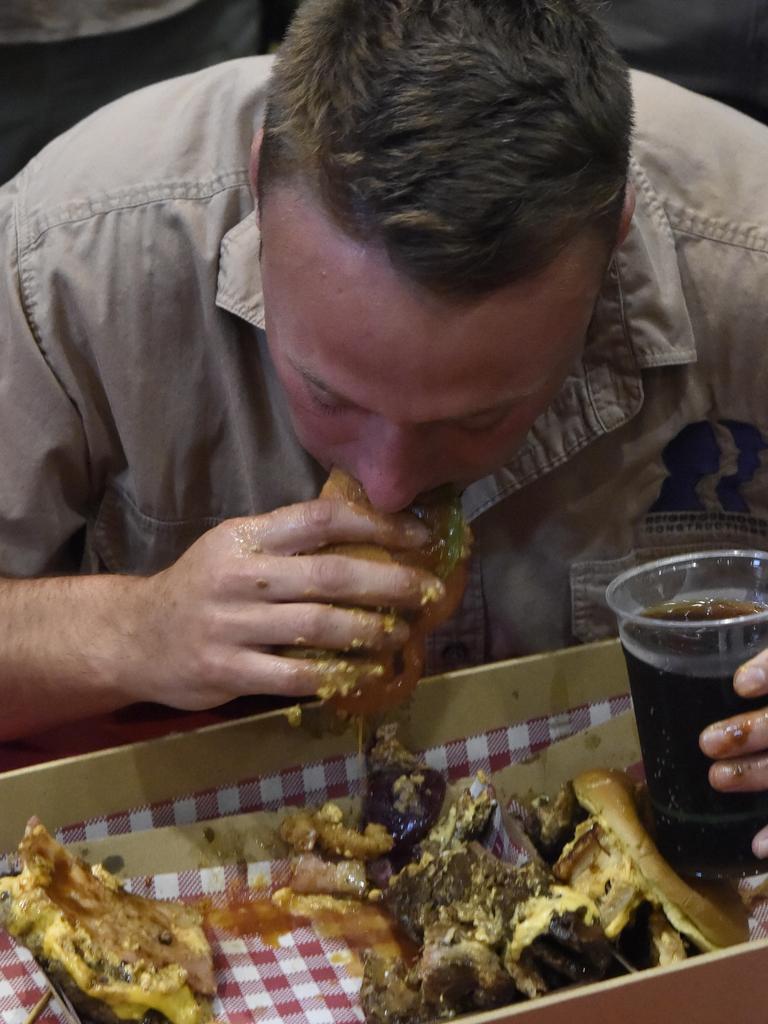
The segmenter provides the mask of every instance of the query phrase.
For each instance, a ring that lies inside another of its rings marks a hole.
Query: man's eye
[[[331,394],[310,385],[306,387],[313,404],[325,413],[332,414],[344,411],[347,407]]]
[[[459,420],[456,425],[461,429],[470,432],[479,432],[491,429],[498,425],[505,419],[509,412],[509,408],[498,409],[490,410]]]

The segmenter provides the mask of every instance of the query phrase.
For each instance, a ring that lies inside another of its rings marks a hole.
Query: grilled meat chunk
[[[564,849],[553,869],[557,877],[595,900],[598,906],[604,931],[609,938],[615,939],[632,919],[637,909],[645,897],[644,881],[631,858],[610,833],[593,818],[589,818],[577,827],[575,837]]]
[[[335,862],[326,861],[311,853],[302,853],[292,863],[292,871],[290,886],[295,893],[318,893],[356,896],[362,898],[367,894],[368,888],[365,865],[361,860],[346,859]]]
[[[550,988],[560,987],[563,983],[595,981],[605,977],[612,962],[611,950],[598,923],[586,921],[583,914],[571,910],[552,915],[547,931],[533,941],[530,948],[534,959],[544,975],[550,978]]]
[[[422,951],[413,966],[367,963],[364,981],[366,1017],[377,1024],[447,1019],[463,1012],[491,1008],[523,998],[531,999],[567,985],[595,981],[630,965],[669,964],[687,956],[692,949],[720,948],[746,936],[744,907],[730,904],[722,890],[703,892],[677,877],[661,859],[638,816],[631,781],[620,773],[601,769],[578,776],[553,799],[541,798],[528,806],[527,823],[552,866],[529,844],[530,861],[521,867],[503,863],[470,837],[481,833],[496,805],[489,787],[476,784],[461,794],[418,846],[418,856],[382,885],[386,906]],[[396,979],[388,989],[383,979]]]
[[[423,1021],[448,1018],[464,1012],[489,1009],[516,1001],[519,997],[515,983],[492,948],[473,938],[467,931],[452,925],[438,923],[428,927],[425,933],[422,953],[416,964],[409,968],[402,961],[370,956],[366,959],[361,994],[361,1001],[368,1024],[418,1024]]]
[[[365,861],[380,857],[389,852],[393,845],[393,840],[384,827],[376,823],[368,823],[361,832],[345,823],[342,810],[335,803],[327,802],[319,810],[312,812],[301,810],[287,816],[280,825],[280,837],[298,853],[312,852],[317,847],[334,856]]]
[[[491,946],[477,939],[471,928],[463,928],[448,922],[440,922],[426,927],[422,954],[415,971],[420,982],[422,1001],[432,1017],[444,1017],[474,1010],[488,1009],[515,1001],[519,996],[513,980],[505,969],[499,956]]]
[[[363,1004],[368,1022],[401,1021],[405,1012],[409,1021],[446,1018],[464,1012],[501,1006],[523,997],[531,998],[573,982],[604,978],[611,962],[611,951],[597,920],[597,911],[592,901],[561,885],[539,865],[529,863],[518,868],[501,862],[477,843],[458,843],[436,854],[425,850],[418,863],[408,865],[392,879],[384,893],[385,903],[406,932],[421,945],[421,956],[410,970],[370,960],[365,963]]]
[[[498,942],[502,937],[504,920],[511,917],[518,903],[546,891],[547,880],[537,867],[529,864],[518,869],[506,864],[476,843],[466,845],[444,851],[437,856],[426,851],[418,863],[408,865],[391,880],[384,894],[385,903],[408,935],[416,941],[421,941],[426,927],[449,913],[458,922],[470,925],[483,935],[485,941]]]
[[[375,741],[370,748],[367,755],[368,774],[386,770],[396,770],[400,774],[410,774],[424,768],[425,764],[419,757],[407,749],[397,738],[397,724],[389,723],[376,730]]]
[[[402,960],[370,954],[366,957],[360,996],[361,1003],[367,1024],[420,1024],[429,1017],[422,998],[418,980]]]
[[[468,841],[480,839],[488,830],[497,803],[481,772],[477,778],[471,787],[464,789],[450,806],[442,819],[432,828],[423,845],[423,849],[434,854],[444,850],[463,845]]]
[[[544,859],[551,864],[557,860],[565,844],[572,838],[575,827],[586,815],[578,803],[572,783],[565,783],[553,798],[543,795],[533,799],[523,807],[522,820],[525,830]]]

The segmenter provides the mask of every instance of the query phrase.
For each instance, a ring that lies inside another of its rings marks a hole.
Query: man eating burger
[[[405,509],[444,484],[459,486],[475,539],[462,605],[429,640],[425,671],[467,665],[598,638],[614,630],[602,597],[609,578],[635,559],[692,546],[752,546],[768,525],[768,482],[761,460],[768,432],[761,346],[768,244],[767,129],[722,106],[646,75],[629,75],[585,3],[553,4],[545,0],[304,0],[279,56],[233,62],[144,90],[104,109],[57,140],[0,192],[0,432],[4,443],[0,495],[0,671],[6,741],[147,700],[190,711],[211,708],[244,694],[308,695],[324,684],[323,660],[286,656],[281,648],[395,650],[410,636],[409,618],[444,582],[414,565],[321,552],[330,545],[357,543],[403,552],[424,546],[430,534]],[[716,783],[768,787],[768,725],[761,720]],[[333,465],[360,482],[371,508],[315,497]],[[761,658],[737,684],[768,692]],[[715,736],[706,750],[714,758],[727,752]]]

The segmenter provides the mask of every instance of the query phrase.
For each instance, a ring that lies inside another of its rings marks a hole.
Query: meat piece
[[[272,896],[272,903],[284,913],[294,918],[297,926],[312,922],[324,936],[341,939],[352,949],[366,952],[371,951],[388,958],[399,958],[403,952],[402,936],[394,926],[390,916],[386,913],[380,903],[316,893],[300,895],[289,888],[280,888]]]
[[[653,908],[650,914],[648,923],[650,938],[650,966],[664,966],[687,959],[687,953],[683,939],[680,934],[669,922],[663,912],[658,908]]]
[[[426,766],[422,760],[401,744],[397,737],[397,726],[394,722],[379,728],[376,733],[375,741],[367,754],[367,763],[369,773],[388,770],[395,770],[400,774],[408,774],[421,770]]]
[[[480,839],[486,831],[496,806],[496,801],[483,773],[481,771],[472,786],[462,791],[456,802],[456,815],[455,838],[460,841]]]
[[[554,798],[539,796],[523,807],[523,825],[540,853],[548,863],[552,864],[559,856],[565,843],[571,838],[577,824],[585,815],[577,801],[572,784],[568,782],[562,786]]]
[[[505,970],[499,957],[490,946],[472,937],[471,932],[451,924],[439,923],[426,927],[423,951],[415,972],[421,983],[421,994],[424,1005],[439,1018],[473,1010],[488,1009],[515,1001],[519,996],[512,978]]]
[[[530,863],[519,868],[501,862],[477,844],[458,844],[436,856],[429,852],[395,876],[385,892],[385,900],[403,926],[422,945],[419,961],[400,977],[412,1001],[418,992],[417,1017],[448,1018],[460,1013],[503,1005],[523,997],[533,998],[564,985],[604,977],[613,956],[598,922],[597,910],[592,901],[558,884],[539,866]],[[368,1020],[386,1021],[386,994],[379,993],[376,1014]],[[375,986],[369,983],[366,1007],[377,1001]]]
[[[436,924],[427,928],[422,954],[418,962],[409,970],[401,960],[387,960],[374,956],[366,957],[361,992],[361,1000],[367,1024],[418,1024],[422,1021],[447,1018],[466,1011],[489,1009],[513,1002],[520,997],[512,979],[493,950],[453,925]]]
[[[591,819],[588,825],[577,831],[572,841],[568,843],[553,866],[553,871],[556,877],[564,882],[569,882],[583,872],[591,870],[601,856],[600,834],[601,830],[598,823]]]
[[[534,999],[546,994],[550,988],[537,967],[531,951],[525,950],[518,960],[504,957],[504,965],[519,992],[528,999]]]
[[[547,931],[533,941],[529,948],[532,959],[543,976],[549,980],[549,988],[557,988],[563,984],[598,980],[606,976],[612,961],[611,948],[599,924],[587,922],[583,912],[566,911],[552,916]]]
[[[280,827],[280,835],[296,852],[311,852],[318,846],[331,855],[349,859],[372,860],[389,852],[393,844],[392,838],[383,826],[373,823],[368,824],[362,832],[344,824],[343,813],[337,805],[330,802],[315,812],[299,811],[285,818]]]
[[[312,813],[308,811],[302,810],[287,816],[282,822],[279,829],[279,833],[282,839],[297,852],[311,852],[317,843],[318,833]]]
[[[430,832],[424,844],[424,849],[436,853],[462,843],[467,840],[478,839],[486,832],[497,803],[483,773],[479,773],[471,786],[464,789],[450,806],[443,817]]]
[[[506,947],[503,957],[503,964],[518,988],[528,998],[534,998],[569,984],[602,979],[606,976],[613,959],[611,947],[598,924],[587,921],[583,910],[549,914],[547,927],[521,948],[514,935]]]
[[[365,864],[359,860],[343,860],[336,862],[328,862],[311,853],[303,853],[293,862],[290,886],[297,893],[326,893],[364,897],[368,888]]]
[[[429,1017],[423,1004],[418,981],[410,976],[408,969],[402,960],[386,958],[370,953],[365,959],[360,999],[367,1024],[418,1024]]]
[[[436,857],[427,851],[418,863],[409,865],[393,878],[384,893],[386,904],[407,933],[416,941],[421,941],[425,927],[438,919],[441,908],[450,908],[457,920],[483,932],[492,943],[501,939],[501,920],[511,917],[517,903],[545,890],[548,881],[534,865],[528,865],[518,868],[503,863],[478,844],[472,843],[452,850],[444,851]]]
[[[356,914],[361,905],[358,901],[325,893],[298,893],[288,886],[276,889],[272,896],[272,901],[277,907],[298,918],[317,919],[321,918],[323,914],[342,916],[348,914]]]
[[[644,882],[630,858],[612,834],[606,830],[593,818],[589,818],[577,827],[574,840],[565,847],[553,870],[557,877],[593,900],[598,907],[603,928],[608,939],[615,939],[630,922],[635,912],[644,899]]]
[[[215,993],[212,953],[202,929],[201,914],[193,907],[143,898],[123,891],[112,877],[76,858],[54,840],[35,818],[30,821],[19,849],[23,869],[19,875],[0,879],[0,923],[36,956],[65,991],[75,1007],[90,1018],[112,1024],[119,1017],[140,1017],[154,1009],[174,1024],[202,1024],[210,1019],[209,997]]]
[[[392,838],[383,826],[375,823],[368,823],[361,833],[344,824],[341,810],[334,803],[326,803],[314,816],[320,844],[326,852],[342,857],[358,859],[366,861],[375,859],[389,852],[394,844]]]
[[[408,865],[391,880],[383,895],[387,905],[410,936],[423,944],[421,958],[408,977],[411,989],[417,977],[424,1008],[438,1018],[499,1005],[523,996],[531,998],[570,983],[605,977],[613,955],[600,926],[598,909],[590,898],[557,883],[547,867],[536,861],[518,867],[502,862],[478,844],[456,840],[442,850],[432,841],[426,842],[419,862]]]

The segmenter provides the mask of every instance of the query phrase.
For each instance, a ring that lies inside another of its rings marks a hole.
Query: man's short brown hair
[[[336,223],[352,237],[382,243],[393,265],[407,276],[437,291],[468,295],[486,292],[546,266],[568,240],[593,225],[613,243],[623,202],[631,133],[632,109],[628,72],[584,0],[304,0],[281,46],[269,89],[259,173],[259,202],[278,181],[309,188]]]

